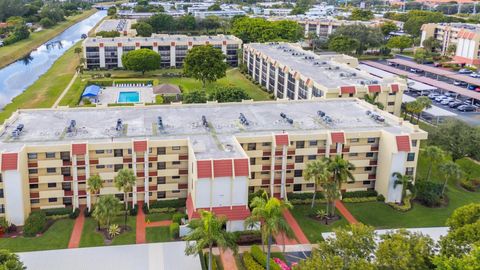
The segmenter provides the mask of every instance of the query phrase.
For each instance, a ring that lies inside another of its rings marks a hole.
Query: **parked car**
[[[436,93],[432,93],[428,95],[428,98],[433,99],[434,99],[440,95],[441,94]]]
[[[458,73],[463,74],[470,74],[474,72],[468,69],[460,69],[458,72]]]
[[[439,103],[442,105],[448,105],[450,102],[454,100],[454,99],[449,97],[449,98],[444,99]]]
[[[469,85],[468,88],[470,90],[474,90],[479,87],[475,85]]]
[[[457,110],[464,112],[473,112],[477,110],[477,107],[472,105],[462,105],[458,107],[457,106]]]
[[[447,105],[451,108],[456,108],[462,105],[464,105],[463,102],[459,101],[453,101],[451,102]]]
[[[457,81],[456,80],[452,83],[456,86],[466,86],[469,84],[465,83],[467,82]]]
[[[474,73],[469,74],[470,77],[476,78],[480,78],[480,74],[478,73],[472,72]]]
[[[410,67],[410,72],[417,73],[423,73],[424,71],[419,69],[411,68]]]
[[[448,98],[446,96],[442,95],[441,96],[437,96],[435,99],[436,102],[441,102],[443,99]]]

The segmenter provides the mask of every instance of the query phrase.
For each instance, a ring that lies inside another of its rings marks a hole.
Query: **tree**
[[[44,28],[49,28],[55,25],[55,22],[53,21],[49,18],[42,18],[39,22],[40,25]]]
[[[248,100],[251,98],[245,90],[241,88],[228,86],[226,87],[218,87],[214,88],[212,93],[210,94],[209,99],[211,100],[215,100],[221,103],[226,102],[240,102],[243,100]]]
[[[220,11],[222,10],[219,3],[214,3],[214,4],[208,7],[208,11]]]
[[[145,22],[151,25],[154,31],[152,32],[156,32],[169,31],[173,30],[175,26],[175,22],[173,17],[169,15],[161,13],[159,14],[155,14],[146,20]]]
[[[312,209],[315,203],[315,198],[317,190],[317,186],[321,186],[323,190],[327,199],[327,203],[326,212],[327,216],[329,216],[329,203],[333,202],[329,198],[327,190],[332,186],[333,182],[332,174],[329,170],[327,160],[315,160],[307,163],[306,167],[304,171],[304,179],[307,181],[314,181],[314,189],[311,207]]]
[[[199,25],[205,28],[206,32],[209,32],[209,30],[215,30],[221,26],[220,19],[218,16],[207,16],[207,17],[199,22]]]
[[[82,52],[82,47],[75,47],[74,49],[74,53],[78,55],[76,56],[80,56],[80,55]]]
[[[27,269],[24,265],[20,260],[18,255],[10,252],[9,250],[5,249],[0,249],[0,269],[9,270],[22,270]]]
[[[190,15],[185,15],[180,17],[176,20],[177,30],[184,30],[188,31],[195,30],[196,28],[196,21],[194,16]]]
[[[201,90],[191,90],[193,91],[189,91],[183,94],[182,99],[183,103],[187,104],[196,103],[206,103],[207,99],[206,96],[205,91]]]
[[[107,13],[108,16],[115,16],[117,12],[117,10],[115,6],[112,6],[108,8]]]
[[[349,20],[362,21],[368,21],[373,19],[374,17],[374,15],[372,11],[367,9],[362,9],[356,8],[352,10],[351,13],[350,17],[348,18]]]
[[[136,29],[137,33],[138,36],[147,37],[151,37],[151,36],[153,32],[153,27],[149,24],[144,22],[140,22],[133,25],[132,28]]]
[[[146,71],[154,70],[159,68],[160,60],[160,55],[152,50],[148,49],[139,49],[137,50],[133,50],[126,53],[122,55],[122,61],[123,65],[126,69],[135,71],[140,72],[144,75]]]
[[[380,102],[377,101],[377,99],[379,95],[378,91],[377,93],[372,94],[374,95],[366,94],[364,96],[364,100],[369,103],[376,106],[380,109],[383,110],[384,108],[384,104]]]
[[[402,204],[406,196],[406,192],[407,190],[411,190],[413,186],[412,184],[413,180],[411,176],[407,175],[402,175],[402,174],[398,172],[394,172],[391,176],[395,177],[394,188],[395,189],[397,185],[402,185],[402,189],[401,193],[402,199],[401,197],[401,202]]]
[[[220,49],[215,48],[210,45],[200,45],[192,48],[187,54],[184,60],[184,64],[183,71],[186,76],[192,77],[196,79],[201,81],[204,90],[207,82],[214,82],[219,79],[226,76],[227,64],[224,62],[225,56]]]
[[[303,14],[311,8],[314,2],[315,1],[309,0],[299,0],[295,2],[297,3],[296,4],[293,8],[290,14],[293,15],[298,15]]]
[[[357,40],[359,44],[356,50],[356,54],[360,55],[364,54],[362,53],[369,48],[374,48],[379,46],[384,42],[383,35],[379,28],[368,27],[362,24],[355,24],[351,25],[345,25],[338,27],[334,33],[329,38],[334,38],[337,36],[343,36],[353,38]]]
[[[199,254],[204,249],[208,247],[209,249],[209,254],[208,269],[212,270],[212,249],[214,245],[220,248],[229,248],[233,250],[236,255],[238,248],[235,241],[235,237],[232,233],[226,232],[223,228],[226,222],[226,218],[219,218],[209,211],[201,211],[200,215],[200,219],[190,221],[188,225],[191,231],[184,239],[187,243],[185,251],[186,255]],[[190,241],[194,241],[193,245]]]
[[[448,181],[452,181],[452,180],[456,182],[462,177],[463,173],[463,172],[460,166],[456,163],[452,161],[449,161],[444,163],[439,166],[439,171],[443,174],[444,178],[444,183],[442,191],[442,196],[444,195],[445,189],[447,185]]]
[[[390,21],[387,21],[380,25],[380,29],[381,31],[384,36],[389,36],[390,33],[398,30],[398,28],[396,24]]]
[[[437,270],[476,270],[480,269],[480,245],[472,249],[469,253],[463,254],[459,257],[449,256],[441,255],[443,256],[436,256],[433,260]]]
[[[274,197],[268,198],[265,192],[262,196],[255,197],[250,204],[251,210],[252,208],[251,215],[245,221],[246,227],[253,226],[260,223],[260,228],[262,235],[262,240],[267,242],[267,252],[266,269],[270,270],[271,247],[273,235],[283,233],[289,237],[293,237],[293,234],[290,227],[283,216],[283,212],[291,208],[292,208],[291,204],[285,201],[281,201]]]
[[[121,169],[117,174],[114,179],[114,182],[115,186],[118,190],[123,192],[123,197],[125,208],[125,220],[124,224],[126,228],[127,219],[128,203],[128,193],[132,192],[133,188],[135,185],[136,181],[136,177],[131,169]]]
[[[354,177],[351,171],[355,169],[354,165],[348,161],[344,159],[339,155],[336,155],[333,159],[331,158],[329,159],[328,164],[329,171],[331,172],[334,180],[334,184],[331,196],[335,200],[339,198],[340,196],[341,185],[346,182],[355,181]],[[331,214],[334,215],[335,213],[335,202],[333,202],[332,207]]]
[[[92,216],[97,220],[98,224],[104,225],[108,228],[111,222],[118,214],[120,210],[119,209],[120,202],[119,199],[112,195],[105,195],[101,196],[95,206]]]
[[[457,45],[455,44],[450,44],[447,48],[447,53],[451,55],[454,55],[456,53]]]
[[[98,198],[98,196],[101,188],[103,188],[103,182],[99,175],[97,174],[95,175],[93,175],[88,178],[87,183],[88,188],[87,189],[90,194],[95,196],[95,202]]]
[[[428,145],[424,150],[424,154],[425,156],[428,160],[429,161],[427,174],[426,181],[429,181],[430,179],[432,167],[437,164],[443,160],[445,155],[443,150],[437,146],[432,145]]]
[[[434,247],[434,243],[432,239],[419,233],[412,233],[405,230],[399,230],[399,231],[381,236],[382,241],[379,243],[378,248],[375,254],[377,258],[375,262],[379,269],[404,270],[416,269],[417,270],[427,270],[432,269],[432,259],[434,254],[433,247]]]
[[[358,49],[359,45],[359,44],[358,40],[351,38],[347,36],[336,36],[334,37],[329,39],[328,44],[328,49],[337,52],[346,54]]]
[[[438,48],[442,46],[440,41],[433,37],[430,37],[426,39],[422,42],[423,49],[424,47],[428,52],[432,52],[436,50]]]
[[[252,18],[243,16],[241,17],[233,18],[231,24],[232,24],[231,33],[240,38],[244,43],[259,42],[285,41],[292,42],[296,42],[304,36],[302,27],[297,22],[285,20],[275,21],[268,21],[262,18]]]
[[[402,54],[404,49],[412,46],[413,42],[412,38],[411,38],[407,36],[396,36],[391,38],[390,38],[388,42],[387,43],[387,47],[392,49],[394,48],[398,48]]]
[[[427,60],[429,56],[429,53],[423,48],[417,48],[414,53],[414,60],[418,63],[419,63],[423,64],[425,60]]]

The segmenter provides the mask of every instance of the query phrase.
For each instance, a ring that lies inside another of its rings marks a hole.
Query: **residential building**
[[[221,50],[226,56],[226,61],[230,66],[238,66],[238,51],[241,47],[241,40],[231,35],[201,36],[172,35],[160,34],[155,34],[150,37],[128,37],[106,38],[96,37],[88,38],[83,41],[84,55],[88,69],[103,68],[110,69],[123,67],[121,58],[123,54],[129,51],[144,48],[152,49],[160,54],[161,58],[160,67],[181,67],[188,50],[195,46],[209,44]]]
[[[443,54],[449,54],[449,46],[454,46],[455,52],[453,57],[454,61],[460,64],[465,64],[480,67],[480,27],[474,24],[458,23],[429,23],[422,26],[421,44],[423,45],[423,41],[432,37],[439,41],[441,44],[440,52]]]
[[[235,16],[242,16],[246,15],[246,12],[242,10],[232,9],[226,9],[228,10],[210,11],[195,11],[192,13],[194,17],[198,18],[203,19],[209,16],[215,16],[225,18],[232,18]]]
[[[326,99],[344,97],[353,97],[364,98],[367,94],[376,97],[376,101],[383,104],[385,110],[398,116],[401,112],[402,96],[403,92],[406,88],[406,80],[396,77],[381,79],[361,70],[357,70],[358,59],[344,55],[318,55],[310,51],[304,50],[297,45],[286,43],[244,44],[243,55],[243,61],[252,79],[264,87],[277,98],[294,100],[318,98]]]
[[[401,188],[395,185],[394,171],[415,176],[420,141],[427,138],[427,133],[400,118],[379,110],[374,106],[356,98],[344,99],[223,103],[125,107],[36,109],[18,110],[1,126],[0,169],[2,180],[0,184],[0,210],[9,222],[22,226],[31,210],[65,207],[91,206],[92,198],[88,191],[87,178],[98,174],[104,182],[99,195],[111,194],[132,204],[143,201],[148,204],[153,201],[180,198],[187,198],[187,212],[190,219],[198,217],[199,210],[206,209],[228,218],[227,231],[243,230],[243,220],[249,215],[248,194],[263,189],[273,196],[284,198],[291,192],[313,192],[315,185],[303,179],[303,171],[309,161],[340,155],[356,166],[352,172],[355,182],[342,184],[342,191],[350,191],[376,189],[389,202],[398,202],[401,198]],[[138,179],[125,199],[113,183],[118,170],[130,168]]]

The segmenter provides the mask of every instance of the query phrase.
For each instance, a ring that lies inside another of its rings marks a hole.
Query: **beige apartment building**
[[[193,105],[145,106],[126,107],[37,109],[16,111],[1,127],[0,164],[2,180],[0,187],[3,196],[0,200],[1,212],[10,222],[21,226],[32,209],[91,206],[92,200],[87,188],[87,178],[98,174],[105,183],[99,194],[113,194],[123,201],[123,194],[114,187],[113,180],[119,169],[130,168],[137,177],[136,185],[126,198],[131,204],[177,198],[187,198],[187,211],[189,218],[197,218],[200,209],[210,210],[229,219],[227,230],[243,230],[243,220],[249,215],[247,194],[263,189],[275,197],[286,198],[289,192],[313,192],[314,184],[303,179],[303,170],[309,161],[339,154],[356,166],[353,172],[355,182],[342,185],[342,190],[349,191],[375,189],[389,202],[401,200],[401,188],[394,185],[393,171],[415,176],[420,141],[427,138],[427,133],[395,116],[379,110],[374,106],[355,98],[314,100],[226,103],[221,104],[213,103]]]
[[[398,116],[401,112],[402,97],[407,82],[399,77],[383,78],[376,77],[364,71],[357,69],[358,62],[356,58],[345,55],[318,55],[310,51],[306,51],[296,45],[288,43],[252,43],[244,45],[243,56],[243,62],[252,79],[274,94],[276,98],[294,100],[318,98],[324,99],[352,97],[364,98],[366,94],[375,97],[377,101],[383,104],[386,111]]]

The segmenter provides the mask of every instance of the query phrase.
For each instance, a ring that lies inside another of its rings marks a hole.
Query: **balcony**
[[[369,175],[368,178],[369,180],[373,180],[376,179],[376,174],[371,174],[373,175]]]
[[[188,175],[188,170],[186,169],[182,169],[184,170],[179,170],[179,174],[182,175]]]
[[[145,173],[143,172],[137,172],[137,177],[144,177],[145,175]]]
[[[270,171],[271,170],[271,166],[269,165],[262,165],[262,171]]]
[[[89,162],[90,165],[95,165],[99,164],[99,160],[94,159],[90,159]]]
[[[377,165],[378,163],[378,161],[374,160],[370,160],[369,165]]]
[[[287,156],[288,155],[290,156],[295,155],[295,150],[288,150],[287,152]]]
[[[36,177],[30,177],[29,179],[29,183],[38,183],[39,181],[40,180]]]
[[[86,164],[84,160],[79,160],[81,161],[77,161],[77,166],[84,166]]]
[[[78,181],[85,181],[86,180],[86,176],[85,175],[81,175],[79,176],[78,177]]]
[[[86,196],[86,191],[84,190],[79,190],[78,193],[79,196]]]
[[[180,184],[179,182],[178,187],[178,189],[187,189],[188,188],[188,184],[184,183],[186,184]]]
[[[63,160],[63,166],[71,166],[72,165],[72,161],[68,160]]]
[[[350,152],[350,147],[343,147],[342,151],[343,153],[347,153]]]
[[[262,156],[265,157],[270,157],[271,155],[271,151],[263,151],[263,152]]]
[[[156,157],[149,157],[149,159],[147,160],[152,161],[157,161],[158,157],[154,156]]]
[[[36,162],[29,162],[28,164],[28,168],[34,168],[38,167],[38,163]]]
[[[145,160],[145,158],[136,158],[136,162],[139,163],[143,163]]]
[[[131,163],[132,162],[132,158],[125,158],[124,156],[123,161],[123,163]]]
[[[149,191],[157,191],[157,185],[153,186],[149,186]]]
[[[270,180],[268,179],[264,180],[262,180],[262,185],[269,185],[270,184]]]
[[[326,149],[318,149],[317,152],[319,154],[325,154],[326,153]]]
[[[40,197],[38,192],[31,192],[30,194],[30,198],[33,199],[39,198]]]
[[[135,191],[140,192],[144,192],[145,190],[145,188],[143,187],[139,187],[135,188],[138,189]]]
[[[377,146],[371,146],[371,151],[378,151],[379,149],[379,147]]]
[[[188,160],[188,155],[179,155],[179,160]]]
[[[65,181],[72,181],[73,179],[73,177],[71,176],[65,176],[64,174],[63,179]]]
[[[291,170],[294,169],[294,164],[287,164],[286,167],[287,170]]]
[[[64,190],[64,196],[73,196],[73,191],[71,190]]]
[[[282,156],[283,155],[283,151],[275,151],[275,156]]]
[[[157,171],[151,171],[150,173],[149,171],[149,176],[152,177],[157,176],[158,175]]]

